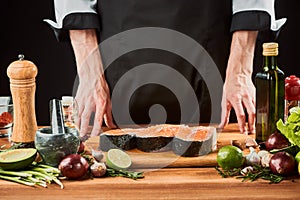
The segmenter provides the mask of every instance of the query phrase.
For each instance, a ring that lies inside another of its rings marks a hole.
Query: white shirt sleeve
[[[55,12],[56,22],[53,21],[48,19],[44,19],[44,21],[48,23],[52,26],[57,29],[61,29],[63,26],[63,21],[66,16],[73,13],[92,13],[97,14],[96,9],[97,0],[54,0]]]
[[[275,0],[233,0],[233,14],[240,13],[238,12],[253,11],[264,11],[268,13],[270,15],[271,19],[271,23],[270,28],[272,31],[276,31],[280,29],[283,26],[287,19],[285,18],[280,19],[276,20],[275,17]]]

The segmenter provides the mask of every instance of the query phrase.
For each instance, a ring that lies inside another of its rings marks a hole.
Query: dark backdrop
[[[45,125],[49,124],[48,107],[49,100],[55,98],[59,98],[63,95],[71,95],[76,74],[76,70],[74,57],[72,49],[69,43],[58,43],[55,38],[53,33],[50,29],[42,20],[46,18],[54,19],[53,0],[28,0],[24,1],[1,1],[0,23],[1,27],[0,46],[0,96],[6,95],[10,95],[9,84],[9,80],[6,74],[6,70],[9,64],[17,59],[18,54],[24,54],[27,59],[32,61],[37,65],[38,69],[36,97],[36,110],[37,120],[39,125]],[[279,64],[284,72],[288,75],[295,74],[300,77],[298,57],[300,56],[300,43],[298,37],[300,33],[296,26],[299,25],[299,16],[296,15],[300,7],[296,0],[277,0],[276,9],[277,7],[277,17],[287,17],[289,20],[281,32],[278,40],[280,44],[280,51]],[[261,60],[259,56],[255,60],[254,74],[258,70],[261,65]],[[261,52],[261,47],[257,46],[257,52]]]

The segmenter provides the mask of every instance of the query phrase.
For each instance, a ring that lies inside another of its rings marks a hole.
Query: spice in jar
[[[13,118],[11,114],[8,112],[3,112],[0,116],[0,128],[2,128],[13,122]]]
[[[284,120],[286,121],[289,115],[289,113],[290,109],[296,106],[300,106],[300,78],[296,77],[295,75],[291,75],[285,79],[285,113]]]

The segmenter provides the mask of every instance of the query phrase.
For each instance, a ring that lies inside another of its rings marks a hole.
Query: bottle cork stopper
[[[277,56],[279,52],[278,51],[278,45],[279,47],[278,43],[272,42],[268,43],[264,43],[263,46],[263,56]]]
[[[62,104],[65,105],[65,104],[69,105],[73,104],[74,98],[73,96],[62,96]]]
[[[19,60],[13,62],[8,66],[7,70],[7,74],[10,79],[10,88],[12,96],[14,107],[14,123],[12,136],[11,138],[12,142],[19,143],[30,143],[34,142],[37,126],[35,110],[35,94],[36,86],[35,79],[38,71],[36,65],[30,61],[24,59],[24,55],[19,55]]]

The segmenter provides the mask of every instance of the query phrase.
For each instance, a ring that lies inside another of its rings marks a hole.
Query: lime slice
[[[129,168],[131,165],[132,164],[130,156],[125,152],[119,149],[110,149],[107,154],[106,161],[107,166],[114,169],[120,170]]]

